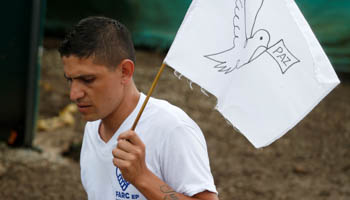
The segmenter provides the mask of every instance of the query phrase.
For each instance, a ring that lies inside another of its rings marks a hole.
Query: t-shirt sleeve
[[[161,153],[162,164],[161,167],[162,174],[165,182],[177,192],[184,194],[188,196],[192,196],[196,194],[207,190],[211,192],[217,193],[214,182],[210,169],[208,154],[205,140],[203,135],[198,126],[188,125],[183,125],[175,128],[171,131],[162,146]]]

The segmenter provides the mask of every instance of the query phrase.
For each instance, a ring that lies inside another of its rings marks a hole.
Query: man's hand
[[[145,145],[134,131],[129,130],[119,135],[117,147],[113,149],[112,153],[114,158],[113,159],[113,164],[120,169],[124,179],[134,185],[137,180],[142,180],[142,177],[149,173],[148,169],[145,162]]]
[[[115,166],[119,168],[122,174],[124,179],[134,185],[147,199],[158,200],[163,200],[167,199],[172,200],[218,200],[217,194],[207,191],[201,192],[191,197],[186,196],[180,193],[177,193],[148,169],[145,162],[145,146],[144,144],[135,132],[130,130],[123,133],[119,135],[117,147],[113,149],[112,153],[114,158],[113,157],[113,162]]]

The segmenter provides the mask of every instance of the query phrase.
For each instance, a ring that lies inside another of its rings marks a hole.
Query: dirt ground
[[[223,117],[214,109],[216,101],[212,96],[208,97],[202,94],[199,87],[194,85],[192,90],[185,79],[178,80],[171,69],[167,68],[162,76],[153,96],[165,99],[185,110],[201,127],[206,137],[212,170],[221,200],[298,200],[302,199],[313,200],[350,200],[350,81],[349,76],[300,123],[285,136],[266,148],[256,149],[240,134],[235,132],[225,121]],[[66,126],[47,131],[38,131],[34,141],[34,149],[17,149],[9,148],[4,144],[0,144],[0,199],[23,200],[45,199],[49,200],[56,199],[87,199],[80,181],[79,161],[79,150],[85,122],[80,119],[79,114],[75,112],[76,123],[72,126]],[[46,119],[56,116],[64,107],[70,103],[68,87],[63,77],[62,65],[56,49],[45,49],[42,61],[42,69],[40,87],[39,119]],[[135,81],[141,91],[146,94],[165,54],[141,50],[137,50],[137,66],[135,77]]]

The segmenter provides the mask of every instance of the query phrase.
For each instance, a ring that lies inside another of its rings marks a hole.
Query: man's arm
[[[116,148],[112,152],[114,157],[113,161],[114,165],[120,169],[125,180],[126,180],[135,186],[147,199],[156,200],[218,200],[217,194],[207,191],[201,192],[191,197],[186,196],[180,193],[175,192],[174,190],[161,180],[147,168],[145,161],[145,146],[141,140],[134,131],[128,131],[121,134],[118,138],[118,144]]]
[[[142,194],[148,199],[157,200],[211,200],[218,200],[218,198],[216,194],[208,191],[205,191],[197,194],[192,197],[189,197],[184,195],[180,193],[175,192],[175,191],[151,172],[149,170],[149,174],[145,174],[145,176],[138,181],[137,185],[134,187],[137,187]]]

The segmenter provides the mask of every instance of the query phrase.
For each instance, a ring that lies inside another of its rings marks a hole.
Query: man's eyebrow
[[[72,77],[67,76],[64,72],[64,77],[69,80],[70,79],[79,79],[88,78],[92,78],[96,76],[94,75],[89,74],[85,75],[79,75]]]

